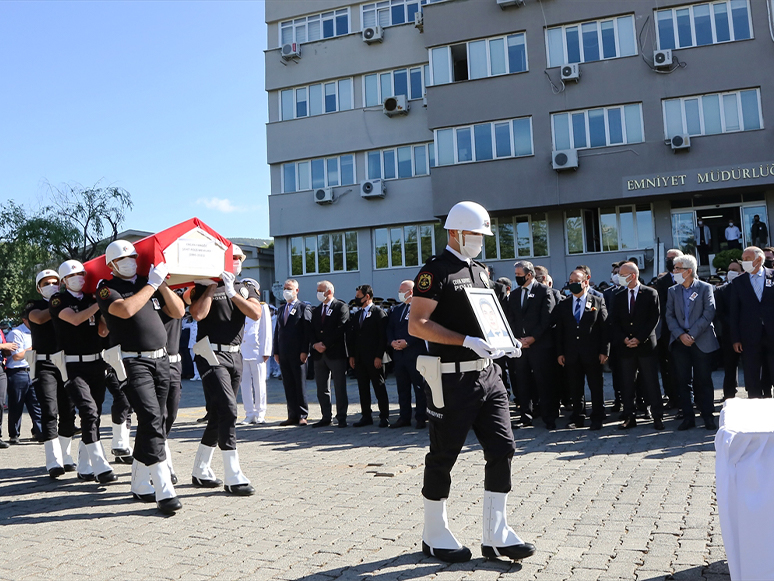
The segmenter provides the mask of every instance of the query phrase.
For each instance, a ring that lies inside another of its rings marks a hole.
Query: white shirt
[[[246,316],[243,338],[241,348],[243,359],[250,360],[262,359],[264,357],[271,356],[273,344],[271,315],[268,306],[264,302],[261,306],[261,316],[259,320],[255,321]]]
[[[19,347],[18,349],[12,352],[12,356],[31,348],[32,346],[31,334],[29,329],[23,323],[12,330],[5,341],[16,343]],[[6,363],[6,369],[12,369],[29,368],[28,363],[23,359],[16,361],[12,357],[8,357]]]
[[[627,308],[631,311],[630,307],[631,301],[632,291],[634,295],[634,300],[636,301],[638,295],[639,289],[641,285],[638,283],[633,289],[627,287]]]
[[[741,237],[741,233],[739,228],[735,224],[734,226],[730,226],[725,229],[725,237],[727,241],[738,241]]]
[[[587,290],[584,294],[579,297],[573,295],[573,310],[572,312],[574,317],[577,307],[577,305],[580,301],[581,307],[581,317],[585,307],[588,293]]]
[[[446,249],[452,253],[454,255],[461,260],[465,262],[469,265],[471,264],[471,259],[468,257],[463,256],[461,253],[455,250],[451,247],[447,245]]]

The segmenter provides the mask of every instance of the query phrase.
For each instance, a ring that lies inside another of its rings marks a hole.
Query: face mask
[[[324,302],[326,298],[325,292],[322,292],[318,291],[316,295],[319,302]]]
[[[742,261],[742,266],[744,271],[748,273],[752,274],[754,270],[754,261]]]
[[[734,225],[734,223],[733,222],[729,222],[729,227],[733,227]]]
[[[136,259],[132,258],[124,258],[119,261],[114,263],[116,267],[117,273],[123,277],[130,278],[136,275],[137,270],[137,266]]]
[[[576,282],[571,282],[573,283],[569,283],[568,287],[570,292],[575,295],[579,294],[583,291],[583,287],[582,283]]]
[[[295,293],[291,290],[287,289],[283,289],[283,298],[284,298],[286,302],[290,302],[294,300],[295,296]]]
[[[481,251],[483,244],[483,235],[479,234],[469,234],[463,236],[461,231],[457,231],[459,232],[460,241],[464,238],[464,244],[460,243],[460,254],[466,257],[471,258],[478,256]]]
[[[619,286],[624,286],[624,287],[628,286],[629,282],[629,275],[624,276],[619,274],[618,277],[618,282]]]
[[[241,272],[242,268],[242,262],[238,259],[233,261],[233,267],[235,276],[239,276]]]
[[[738,277],[741,273],[740,273],[736,271],[728,271],[727,275],[726,276],[726,280],[729,282],[733,281],[734,279]]]
[[[355,305],[359,307],[363,305],[364,297],[358,298],[359,297],[355,297],[354,300]]]
[[[80,292],[85,284],[85,276],[74,276],[67,279],[65,283],[68,289],[74,292]]]
[[[515,276],[515,281],[518,287],[523,287],[523,286],[526,282],[526,276]]]
[[[702,221],[698,221],[697,224],[698,226],[702,226],[703,224],[703,222]]]
[[[774,268],[774,260],[770,259],[766,259],[763,264],[766,268]]]
[[[674,268],[674,259],[672,258],[667,258],[666,261],[666,268],[669,273],[673,272]]]
[[[685,279],[684,275],[679,272],[674,274],[674,279],[676,283],[676,284],[680,285],[684,283]]]
[[[59,289],[57,285],[48,285],[41,288],[40,291],[43,297],[48,301],[53,295],[57,293]]]
[[[618,274],[614,273],[611,273],[611,277],[610,277],[612,284],[617,286],[619,285]]]
[[[406,293],[400,292],[398,294],[398,298],[399,302],[404,303],[406,302],[407,296],[406,298]]]

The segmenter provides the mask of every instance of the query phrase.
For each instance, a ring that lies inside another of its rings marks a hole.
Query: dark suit
[[[426,411],[425,380],[416,368],[417,356],[427,354],[426,346],[424,341],[409,334],[408,329],[408,317],[410,310],[410,304],[403,304],[393,308],[388,315],[387,332],[387,344],[391,345],[393,341],[401,339],[407,341],[407,345],[403,350],[388,349],[394,362],[394,372],[396,380],[400,412],[399,421],[410,422],[411,418],[411,397],[412,385],[415,394],[416,408],[415,416],[417,421],[426,421]]]
[[[389,402],[385,384],[385,372],[383,364],[378,370],[374,364],[376,358],[383,358],[387,344],[386,332],[387,322],[387,316],[382,309],[372,304],[368,312],[363,316],[363,308],[351,317],[347,337],[347,343],[350,357],[354,358],[355,364],[355,372],[358,383],[360,401],[363,419],[368,420],[372,418],[370,382],[373,386],[378,403],[380,419],[385,420],[389,417]]]
[[[307,365],[301,362],[301,354],[309,355],[308,325],[311,318],[311,310],[308,305],[299,301],[292,303],[287,303],[278,310],[277,320],[273,340],[273,354],[278,356],[286,398],[289,419],[294,421],[308,418],[308,405],[305,390],[305,382]]]
[[[759,301],[753,288],[750,275],[746,273],[736,278],[731,284],[733,289],[730,313],[730,332],[732,344],[738,342],[742,344],[742,358],[744,369],[745,386],[750,398],[763,397],[771,397],[771,383],[763,379],[765,369],[771,372],[770,377],[774,377],[774,270],[762,267],[764,271],[764,281],[761,300]]]
[[[582,297],[580,319],[578,323],[575,313],[576,297],[570,296],[555,307],[557,326],[556,331],[557,355],[565,357],[564,369],[571,396],[573,410],[572,417],[573,422],[582,419],[583,415],[584,376],[587,380],[591,394],[592,408],[591,420],[600,422],[604,420],[603,366],[600,362],[600,355],[609,356],[610,346],[608,337],[607,312],[603,298],[589,294]]]
[[[668,292],[669,288],[675,285],[673,278],[671,273],[668,272],[658,278],[655,285],[658,293],[661,310],[660,325],[658,331],[658,355],[664,395],[668,396],[670,407],[676,407],[679,399],[678,394],[677,385],[675,381],[675,371],[672,366],[670,350],[670,332],[665,318]]]
[[[738,386],[738,371],[741,355],[735,351],[731,340],[730,323],[730,312],[731,304],[734,299],[732,295],[734,291],[730,282],[714,289],[716,308],[714,323],[720,342],[724,368],[723,394],[726,399],[735,397]]]
[[[661,392],[658,382],[658,365],[656,351],[657,342],[656,330],[660,317],[660,309],[658,295],[654,289],[639,284],[633,311],[630,312],[630,289],[627,288],[613,295],[613,305],[609,314],[611,345],[615,345],[616,353],[619,358],[619,368],[621,373],[623,409],[625,415],[630,418],[635,418],[635,381],[639,377],[654,419],[661,419],[663,414]],[[639,339],[639,346],[631,348],[626,345],[625,340],[631,338]]]
[[[321,408],[322,420],[330,422],[332,415],[330,379],[332,375],[336,400],[336,417],[340,424],[345,424],[348,406],[348,399],[346,383],[347,358],[346,341],[346,329],[349,323],[349,308],[345,302],[335,299],[328,304],[322,303],[313,309],[309,329],[309,342],[311,346],[321,341],[326,348],[322,354],[312,347],[310,349],[310,356],[313,362],[318,401]]]
[[[620,370],[618,365],[619,359],[617,355],[617,346],[611,342],[610,355],[608,362],[611,373],[615,400],[614,404],[621,405],[622,384]],[[603,291],[603,296],[608,314],[608,328],[610,323],[610,315],[614,296],[622,290],[620,286],[614,285]],[[609,337],[609,328],[608,335]]]
[[[543,420],[548,424],[553,423],[558,415],[558,404],[556,397],[554,370],[555,362],[551,331],[551,314],[555,305],[554,295],[548,287],[535,281],[530,291],[522,287],[512,291],[506,306],[506,316],[516,338],[534,337],[535,343],[522,350],[522,357],[509,359],[509,372],[512,383],[512,388],[518,399],[520,416],[531,421],[533,414],[533,405],[539,405]],[[522,305],[522,295],[525,297]]]

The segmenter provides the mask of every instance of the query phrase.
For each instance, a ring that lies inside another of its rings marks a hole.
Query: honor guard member
[[[111,364],[117,373],[126,372],[124,391],[138,418],[133,456],[131,489],[134,497],[144,501],[151,501],[155,498],[158,509],[165,514],[170,514],[180,509],[182,505],[176,495],[165,456],[163,413],[169,387],[169,363],[165,347],[168,338],[158,312],[164,309],[171,317],[182,318],[185,309],[183,303],[169,288],[164,281],[168,273],[168,267],[163,263],[151,269],[147,277],[137,274],[137,254],[132,244],[124,240],[116,240],[106,247],[105,259],[113,274],[111,279],[101,281],[97,290],[97,299],[114,344],[120,346],[122,360]],[[152,478],[153,486],[148,486]]]
[[[46,458],[46,467],[51,478],[57,478],[67,472],[76,471],[76,466],[70,454],[72,438],[75,430],[74,407],[64,388],[60,371],[52,361],[52,356],[58,352],[57,339],[49,309],[49,300],[59,291],[60,281],[58,272],[47,268],[36,275],[36,287],[42,298],[30,300],[25,306],[24,312],[29,321],[32,338],[32,349],[36,354],[35,370],[33,384],[37,398],[41,408],[41,426]]]
[[[255,287],[248,282],[236,282],[244,255],[239,247],[232,245],[234,274],[224,271],[219,282],[210,280],[200,281],[189,291],[190,313],[198,323],[197,341],[208,353],[209,360],[200,354],[196,355],[196,364],[202,379],[208,417],[208,421],[198,449],[192,474],[192,483],[197,486],[213,488],[223,484],[226,492],[237,495],[252,495],[255,491],[241,470],[236,446],[237,392],[240,388],[243,363],[240,348],[246,316],[255,321],[261,317],[261,305]],[[224,473],[224,483],[216,478],[211,468],[211,460],[217,443],[223,453]]]
[[[161,408],[164,415],[165,450],[166,460],[170,471],[172,483],[177,484],[178,480],[173,467],[168,439],[173,424],[178,414],[182,385],[182,358],[180,354],[180,345],[182,330],[182,319],[170,317],[163,309],[160,314],[167,336],[167,349],[170,371],[170,385],[165,405]],[[183,289],[173,291],[182,301]]]
[[[59,266],[59,276],[66,289],[50,298],[50,311],[60,350],[65,352],[67,378],[65,389],[80,413],[82,434],[79,450],[79,465],[86,460],[81,456],[86,452],[92,471],[86,479],[95,480],[102,484],[118,480],[105,457],[99,434],[100,420],[106,390],[105,379],[106,375],[105,364],[102,359],[102,341],[100,335],[100,326],[106,334],[105,322],[102,318],[95,298],[82,292],[86,279],[85,267],[77,260],[67,260]]]
[[[115,370],[107,365],[106,380],[106,389],[111,393],[113,401],[111,407],[112,436],[111,445],[111,451],[117,463],[129,464],[133,463],[130,431],[132,410],[124,391],[125,382],[121,382],[116,375]],[[107,349],[112,346],[109,334],[103,341],[103,348]]]
[[[506,500],[511,487],[511,462],[515,449],[509,414],[508,397],[497,366],[491,360],[505,355],[482,338],[480,327],[464,291],[465,287],[488,288],[486,267],[471,259],[480,253],[484,235],[492,235],[488,212],[476,202],[459,202],[450,210],[444,227],[448,231],[449,243],[443,253],[430,259],[416,277],[409,322],[409,333],[427,341],[430,360],[424,374],[431,391],[427,394],[430,446],[426,459],[423,490],[424,506],[423,552],[446,562],[462,562],[471,559],[471,551],[459,543],[448,527],[446,505],[451,483],[450,473],[472,427],[483,448],[485,459],[483,542],[482,553],[487,558],[503,556],[518,560],[532,555],[536,547],[522,541],[506,522]]]

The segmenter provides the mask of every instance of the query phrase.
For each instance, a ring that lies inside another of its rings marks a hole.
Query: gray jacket
[[[690,288],[690,294],[695,296],[689,300],[690,304],[688,321],[689,325],[685,328],[685,314],[682,290],[684,286],[678,284],[669,288],[666,309],[666,319],[670,334],[670,344],[678,339],[681,334],[686,333],[694,338],[696,346],[704,353],[711,353],[719,348],[713,324],[716,310],[713,288],[710,284],[696,279]]]

